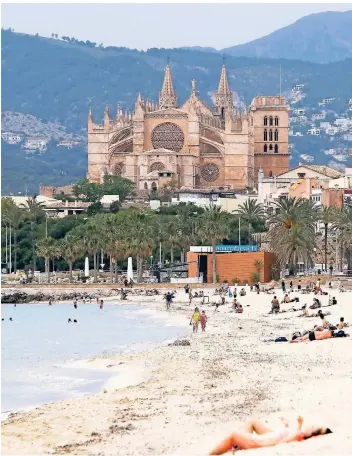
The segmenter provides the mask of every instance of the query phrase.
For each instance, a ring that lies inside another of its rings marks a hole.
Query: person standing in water
[[[102,298],[100,301],[100,309],[103,309],[104,302]]]

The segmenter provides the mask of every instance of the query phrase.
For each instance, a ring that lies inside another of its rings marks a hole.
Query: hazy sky
[[[61,4],[2,4],[2,28],[14,28],[16,32],[21,32],[46,36],[56,33],[60,36],[68,36],[99,43],[141,49],[153,47],[210,46],[219,49],[246,42],[268,34],[279,28],[291,24],[301,17],[310,14],[325,11],[343,11],[352,9],[352,5],[343,4],[204,4]]]

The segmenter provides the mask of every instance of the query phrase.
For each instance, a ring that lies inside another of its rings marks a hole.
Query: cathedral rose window
[[[219,168],[216,164],[212,163],[205,163],[201,168],[201,176],[204,180],[208,182],[212,182],[216,180],[219,176]]]
[[[155,127],[152,133],[152,144],[154,149],[163,148],[178,152],[181,150],[184,144],[184,135],[180,127],[173,123],[169,122],[165,122]]]

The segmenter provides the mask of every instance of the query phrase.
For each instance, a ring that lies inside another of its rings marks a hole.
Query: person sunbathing
[[[242,450],[273,446],[294,441],[301,441],[316,436],[332,433],[329,428],[323,427],[313,426],[302,428],[303,418],[299,416],[296,423],[291,424],[282,417],[282,425],[275,429],[270,428],[267,424],[259,420],[250,420],[246,422],[242,430],[236,431],[223,441],[215,448],[210,453],[210,455],[220,455],[233,450]]]
[[[326,329],[320,330],[316,329],[312,331],[311,331],[303,336],[290,341],[292,343],[304,342],[309,341],[322,340],[332,338],[334,337],[334,330]]]
[[[341,317],[337,328],[339,330],[343,330],[344,328],[349,326],[349,324],[348,323],[344,321],[344,317]]]

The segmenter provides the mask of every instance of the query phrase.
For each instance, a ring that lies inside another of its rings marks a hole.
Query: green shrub
[[[256,283],[260,281],[260,274],[257,270],[256,272],[253,272],[251,276],[253,281]]]

